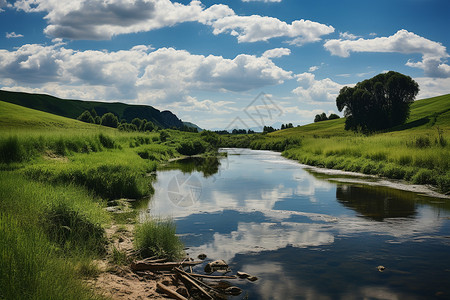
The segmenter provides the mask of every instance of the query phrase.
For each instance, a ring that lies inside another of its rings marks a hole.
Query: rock
[[[215,271],[228,271],[228,264],[223,260],[217,260],[207,264],[204,269],[205,272],[208,273],[212,273]]]
[[[258,278],[255,276],[253,276],[245,272],[238,271],[237,274],[238,277],[242,279],[247,279],[252,282],[257,280]]]
[[[225,292],[226,294],[236,296],[241,294],[242,292],[243,291],[239,288],[234,286],[232,286],[230,287],[226,289],[225,288]]]
[[[250,277],[250,274],[244,272],[238,271],[237,274],[238,277],[241,278],[246,278]]]
[[[201,254],[200,255],[199,253],[198,258],[202,260],[206,259],[207,255],[203,253]]]
[[[377,267],[377,268],[379,272],[383,272],[386,268],[383,266],[381,265]]]

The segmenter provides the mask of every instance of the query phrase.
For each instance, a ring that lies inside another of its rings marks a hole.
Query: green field
[[[98,299],[103,298],[84,283],[83,279],[95,277],[99,271],[93,260],[106,258],[116,262],[118,252],[106,237],[105,229],[113,223],[133,223],[136,217],[136,210],[123,214],[106,213],[107,201],[123,198],[130,199],[148,199],[153,192],[151,173],[155,171],[159,164],[187,153],[197,154],[216,151],[214,140],[206,135],[170,130],[140,133],[136,132],[130,133],[107,127],[90,124],[0,101],[0,299]],[[150,222],[139,235],[149,249],[175,257],[181,247],[172,225],[166,222]],[[170,243],[161,244],[146,235],[171,235]],[[157,247],[152,246],[152,242],[157,243]]]

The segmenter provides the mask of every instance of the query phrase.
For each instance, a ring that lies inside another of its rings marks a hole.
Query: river
[[[347,183],[311,173],[296,162],[283,158],[280,153],[245,149],[223,149],[229,156],[218,158],[192,158],[173,162],[157,172],[155,192],[145,212],[153,216],[173,218],[177,225],[177,231],[192,257],[204,252],[210,260],[223,259],[227,261],[233,272],[243,271],[258,277],[258,281],[236,280],[232,283],[245,290],[238,299],[354,299],[450,299],[450,200],[429,197],[385,187],[365,185],[357,182]],[[382,272],[379,266],[386,268]]]

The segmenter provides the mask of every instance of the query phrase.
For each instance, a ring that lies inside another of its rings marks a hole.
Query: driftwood
[[[175,267],[175,271],[177,271],[182,280],[187,282],[195,287],[204,295],[208,298],[210,299],[214,299],[212,296],[199,285],[194,278],[192,278],[186,273],[180,269],[176,268]]]
[[[163,284],[161,283],[157,283],[157,287],[163,291],[163,292],[171,297],[172,297],[178,300],[187,300],[187,298],[186,298],[180,294]]]
[[[205,275],[193,273],[188,274],[194,277],[210,279],[235,279],[238,277],[234,275],[229,276],[225,276]]]
[[[196,261],[190,262],[192,261],[176,262],[171,262],[153,263],[149,263],[142,261],[138,261],[136,262],[132,262],[131,265],[131,269],[135,271],[151,270],[155,271],[156,270],[169,270],[176,267],[181,266],[183,267],[195,265],[203,263],[202,261]]]

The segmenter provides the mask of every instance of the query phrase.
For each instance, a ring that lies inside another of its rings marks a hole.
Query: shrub
[[[81,213],[70,208],[66,204],[60,203],[52,206],[46,213],[44,219],[44,226],[50,239],[58,244],[63,248],[69,247],[70,248],[79,248],[101,254],[105,251],[106,239],[104,236],[104,231],[100,224],[94,224],[88,220],[88,218]]]
[[[94,118],[88,110],[85,110],[77,119],[77,120],[88,123],[95,123],[95,119]]]
[[[415,141],[415,146],[418,148],[425,148],[430,147],[431,143],[430,139],[427,137],[418,137]]]
[[[160,220],[148,219],[143,223],[136,226],[135,233],[135,247],[140,252],[142,257],[156,256],[163,257],[173,260],[180,258],[183,254],[183,245],[179,238],[175,235],[176,231],[176,226],[174,222],[169,220]]]
[[[115,143],[113,139],[112,138],[101,133],[100,132],[99,137],[98,135],[100,143],[104,146],[102,147],[109,148],[113,148],[115,147]]]
[[[109,112],[110,113],[107,113],[102,116],[101,125],[110,127],[115,128],[119,127],[118,126],[118,118],[114,114]]]
[[[197,140],[186,140],[188,141],[184,141],[175,149],[181,154],[190,156],[199,154],[205,152],[206,148],[206,146],[203,141]]]
[[[0,141],[0,162],[6,163],[17,162],[21,162],[25,157],[25,151],[23,147],[19,142],[18,138],[16,137],[10,137],[5,140]]]
[[[433,172],[430,170],[424,169],[420,169],[412,178],[413,183],[418,184],[430,184],[434,182],[433,177]]]

